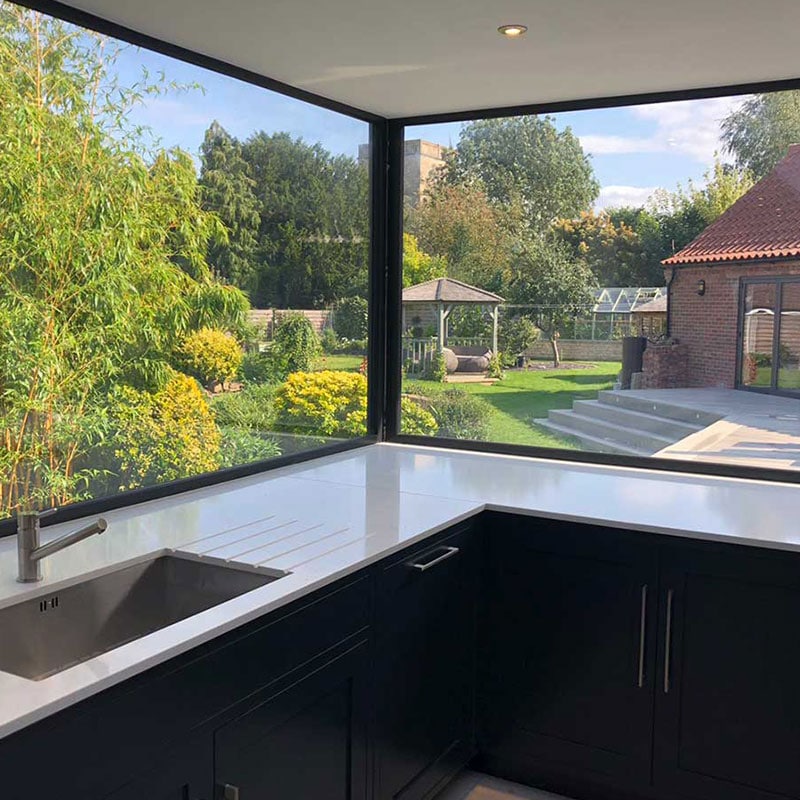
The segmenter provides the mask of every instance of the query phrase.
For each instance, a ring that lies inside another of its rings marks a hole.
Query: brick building
[[[681,359],[687,359],[683,386],[743,388],[777,392],[800,392],[800,144],[791,146],[786,156],[775,168],[684,249],[663,262],[669,287],[668,318],[670,336],[680,344]]]

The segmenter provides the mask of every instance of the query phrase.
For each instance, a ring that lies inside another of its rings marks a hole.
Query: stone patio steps
[[[704,427],[719,420],[721,415],[691,407],[634,395],[626,391],[605,390],[600,392],[597,400],[601,403],[668,419],[692,423],[700,427]]]
[[[593,452],[608,453],[639,456],[645,456],[651,454],[644,450],[582,432],[577,432],[571,424],[563,425],[554,422],[549,419],[537,419],[533,421],[541,427],[560,436],[576,440],[582,445],[583,449]]]
[[[576,400],[572,410],[551,410],[546,420],[536,420],[537,424],[557,434],[577,439],[586,449],[598,452],[643,456],[652,455],[682,439],[696,433],[718,419],[718,415],[678,405],[631,396],[625,392],[605,391],[600,393],[597,400]]]
[[[704,426],[667,417],[638,411],[618,405],[594,400],[580,400],[574,402],[573,409],[576,413],[626,427],[634,426],[637,430],[644,431],[668,438],[672,443],[701,430]]]

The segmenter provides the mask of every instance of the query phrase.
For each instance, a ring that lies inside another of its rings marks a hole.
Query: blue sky
[[[699,183],[720,147],[718,126],[726,114],[743,100],[739,98],[720,98],[624,108],[570,112],[554,116],[558,128],[570,126],[590,155],[597,179],[602,188],[597,208],[626,204],[642,205],[657,187],[672,189],[691,178]],[[178,145],[196,156],[206,128],[215,118],[232,134],[242,139],[257,131],[287,131],[310,142],[320,142],[330,151],[356,157],[359,144],[368,141],[368,127],[365,123],[154,53],[131,47],[124,51],[116,67],[124,84],[137,80],[144,64],[152,75],[162,70],[168,79],[183,84],[200,83],[205,91],[193,90],[149,99],[132,113],[132,121],[149,126],[164,146]],[[406,134],[409,139],[421,138],[447,145],[458,143],[460,123],[410,127]]]

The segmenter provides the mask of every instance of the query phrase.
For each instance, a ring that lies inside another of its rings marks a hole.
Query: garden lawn
[[[314,371],[321,371],[325,370],[355,372],[359,371],[359,369],[363,361],[363,356],[359,355],[326,355],[328,354],[319,357],[314,367]]]
[[[456,386],[468,393],[479,396],[491,406],[488,441],[546,447],[579,449],[577,442],[556,436],[533,423],[534,419],[546,418],[550,409],[570,409],[575,399],[595,399],[599,391],[612,388],[622,365],[617,362],[593,362],[590,368],[575,369],[508,371],[503,379],[494,385],[468,384],[437,384],[430,382],[418,382],[420,389],[429,394],[449,386]]]

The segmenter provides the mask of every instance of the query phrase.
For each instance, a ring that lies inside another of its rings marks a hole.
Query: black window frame
[[[389,185],[393,195],[389,210],[390,218],[388,226],[389,297],[393,304],[386,312],[393,325],[388,344],[387,365],[388,404],[386,410],[387,427],[385,441],[400,444],[517,456],[590,465],[624,467],[654,471],[800,484],[800,470],[762,468],[709,461],[696,461],[660,458],[656,456],[631,456],[473,440],[460,440],[404,434],[400,432],[400,403],[402,380],[401,336],[400,323],[402,288],[402,235],[403,229],[402,180],[404,131],[407,127],[528,115],[543,115],[597,109],[616,108],[669,102],[729,97],[800,89],[800,78],[605,97],[401,117],[390,120],[391,136],[397,139],[389,166],[394,175]]]
[[[499,443],[405,435],[400,432],[400,403],[402,382],[401,335],[404,132],[409,126],[535,114],[548,114],[800,89],[800,78],[658,92],[581,99],[390,118],[342,103],[140,32],[53,0],[8,0],[23,6],[120,40],[368,123],[370,127],[370,214],[368,386],[367,436],[303,452],[222,470],[65,506],[44,523],[53,524],[95,513],[167,497],[382,442],[497,454],[504,454],[580,464],[625,467],[656,471],[800,483],[800,471],[768,469],[717,463],[628,456]],[[0,521],[0,537],[14,533],[14,519]]]

